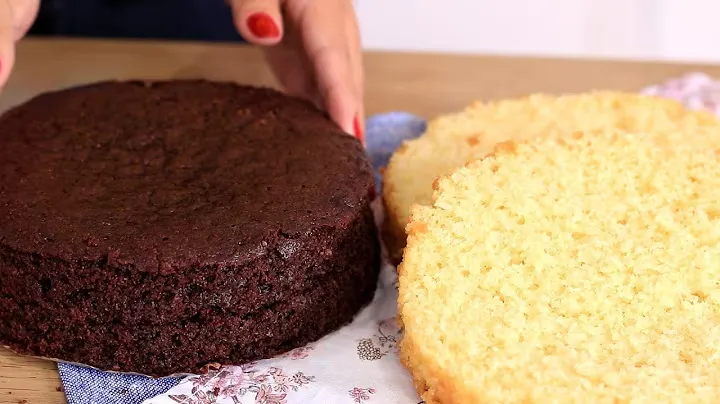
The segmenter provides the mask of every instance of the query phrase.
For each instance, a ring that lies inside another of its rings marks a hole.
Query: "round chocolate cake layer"
[[[308,103],[270,90],[231,84],[189,80],[161,82],[106,82],[42,95],[0,116],[0,343],[24,354],[56,358],[106,369],[156,375],[199,371],[207,363],[238,364],[275,355],[315,340],[345,324],[373,297],[377,279],[380,253],[371,206],[374,175],[361,145]]]

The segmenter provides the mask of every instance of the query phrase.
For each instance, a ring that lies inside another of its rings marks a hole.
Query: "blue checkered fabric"
[[[366,125],[366,139],[368,152],[372,163],[376,178],[376,186],[379,194],[381,187],[382,181],[380,169],[386,166],[389,159],[394,151],[401,145],[403,141],[412,139],[418,137],[425,131],[427,124],[425,120],[411,114],[400,112],[394,112],[374,116],[367,120]]]
[[[148,399],[166,392],[180,382],[180,378],[169,378],[155,379],[143,376],[104,372],[80,366],[60,363],[58,367],[66,396],[69,404],[139,404]],[[381,180],[378,170],[386,165],[392,153],[405,140],[416,138],[425,131],[426,123],[423,119],[407,113],[395,112],[370,117],[366,124],[366,140],[368,150],[376,177],[376,181],[379,193]]]
[[[105,372],[89,368],[61,363],[58,368],[66,396],[69,404],[140,404],[145,400],[165,392],[179,383],[180,378],[169,378],[155,379],[144,376]]]

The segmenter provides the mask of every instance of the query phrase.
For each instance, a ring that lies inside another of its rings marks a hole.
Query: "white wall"
[[[686,61],[720,62],[720,0],[354,0],[360,21],[364,44],[367,49],[515,54],[558,56],[677,60]]]

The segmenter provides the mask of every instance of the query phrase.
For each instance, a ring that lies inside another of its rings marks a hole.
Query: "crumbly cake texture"
[[[394,153],[384,173],[383,198],[386,210],[383,237],[393,260],[398,264],[406,239],[405,227],[408,223],[410,208],[413,204],[426,204],[431,201],[433,181],[468,162],[486,155],[495,144],[504,141],[530,139],[539,135],[556,136],[577,131],[616,128],[632,132],[641,132],[649,134],[675,132],[691,133],[698,128],[720,128],[720,122],[708,112],[690,111],[675,101],[641,95],[611,92],[595,92],[584,94],[558,96],[534,95],[523,98],[484,103],[477,102],[460,112],[439,117],[429,122],[427,129],[421,137],[408,141]]]
[[[158,375],[198,372],[207,363],[236,364],[273,356],[315,340],[345,324],[374,296],[381,254],[371,206],[374,176],[361,144],[308,103],[271,90],[230,84],[188,80],[160,82],[106,82],[42,95],[0,117],[0,344],[25,354],[81,363],[103,369]]]
[[[720,393],[720,249],[720,167],[718,142],[695,142],[687,135],[652,136],[605,131],[559,139],[537,139],[528,143],[501,143],[491,155],[457,170],[437,182],[432,204],[414,207],[408,229],[408,243],[399,272],[399,312],[405,332],[400,354],[424,400],[429,404],[587,402],[714,402]]]

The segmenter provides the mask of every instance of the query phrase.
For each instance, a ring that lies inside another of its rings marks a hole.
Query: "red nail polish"
[[[263,39],[279,37],[280,31],[277,25],[269,15],[263,12],[258,12],[251,15],[247,18],[247,25],[251,33],[257,37]]]
[[[355,136],[362,142],[364,142],[364,134],[363,134],[359,119],[356,115],[353,122]]]

